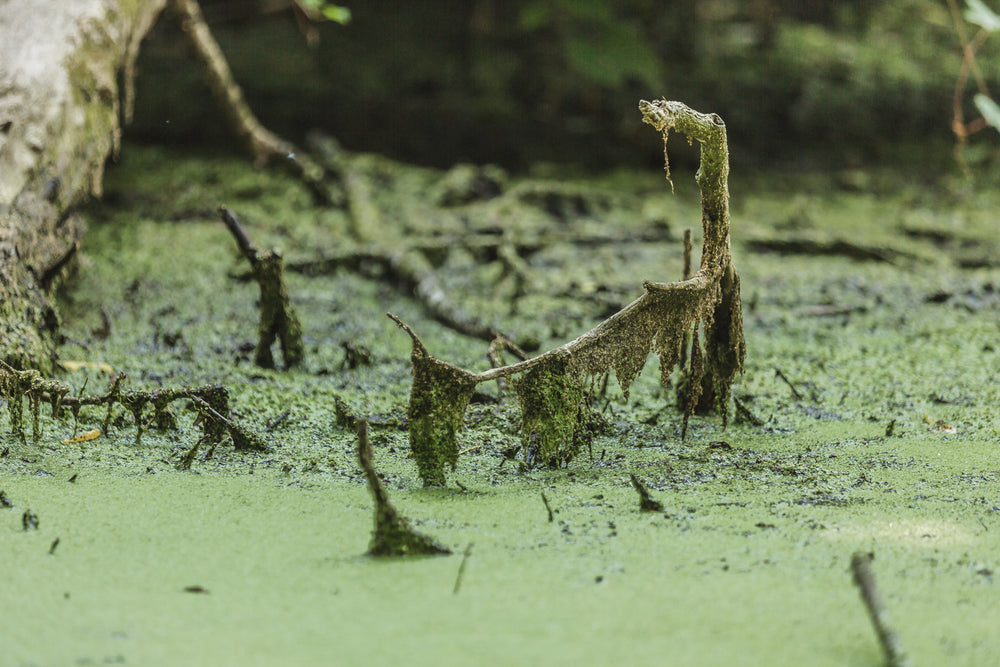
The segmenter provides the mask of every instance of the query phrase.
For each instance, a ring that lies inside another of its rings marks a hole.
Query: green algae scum
[[[768,175],[732,177],[732,255],[738,266],[747,357],[730,390],[739,404],[725,428],[720,417],[675,409],[677,380],[631,360],[591,383],[565,358],[539,376],[506,377],[488,357],[488,341],[458,331],[411,281],[396,279],[391,258],[414,252],[432,269],[438,291],[519,346],[554,350],[602,325],[634,300],[642,280],[684,276],[681,235],[702,216],[698,188],[675,171],[676,194],[663,187],[662,174],[635,171],[556,181],[509,178],[489,196],[435,201],[448,174],[368,156],[341,156],[355,179],[376,179],[365,206],[383,217],[380,237],[356,239],[350,206],[317,208],[301,182],[232,159],[126,145],[121,164],[108,172],[105,202],[91,206],[78,273],[61,295],[63,371],[22,386],[5,375],[0,452],[0,525],[5,565],[0,586],[0,664],[513,664],[881,665],[884,651],[851,575],[852,553],[874,553],[870,566],[899,642],[915,664],[984,665],[1000,656],[994,579],[1000,565],[997,349],[1000,270],[994,261],[968,262],[969,248],[995,248],[996,194],[952,197],[888,173],[866,173],[868,188],[839,189],[837,179],[799,174],[790,188],[773,186]],[[216,211],[220,201],[237,210],[259,247],[281,249],[288,297],[301,327],[303,356],[286,371],[259,367],[260,291]],[[376,503],[358,459],[357,421],[367,421],[377,477],[401,519],[459,557],[370,557]],[[431,400],[441,419],[413,405],[414,370],[455,381]],[[409,453],[414,429],[451,448],[430,465]],[[175,391],[171,404],[107,401],[71,406],[70,397],[154,396]],[[726,337],[699,333],[707,374],[735,367],[732,353],[712,372],[710,347]],[[222,385],[229,397],[208,413],[195,390]],[[417,339],[402,333],[387,311],[420,334],[428,364],[418,365]],[[658,352],[662,339],[632,329],[621,335]],[[255,435],[263,447],[237,447],[240,433]],[[696,320],[684,317],[670,355]],[[732,326],[712,300],[712,323]],[[527,393],[538,410],[520,410],[518,397]],[[56,415],[41,398],[64,396]],[[27,415],[11,398],[26,395]],[[640,508],[640,485],[652,504]]]

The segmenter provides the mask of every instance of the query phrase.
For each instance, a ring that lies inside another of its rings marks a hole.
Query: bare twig
[[[634,474],[630,474],[632,485],[638,493],[640,497],[640,510],[646,512],[658,512],[663,510],[663,504],[652,498],[645,484]]]
[[[794,385],[785,375],[781,370],[782,369],[775,367],[775,375],[787,385],[791,391],[795,399],[800,401],[803,400],[803,396],[799,392]]]
[[[887,667],[904,667],[908,664],[908,660],[899,638],[892,626],[883,600],[877,589],[871,567],[871,562],[874,556],[870,553],[857,552],[852,555],[851,564],[854,582],[860,590],[862,598],[875,629],[881,646],[885,655]]]
[[[372,451],[368,436],[368,422],[362,419],[358,421],[358,451],[359,463],[367,478],[370,490],[375,501],[375,509],[374,528],[369,548],[368,554],[374,556],[440,555],[452,553],[448,549],[431,538],[413,530],[406,519],[400,515],[390,501],[386,490],[374,467],[372,460]]]
[[[750,411],[739,397],[734,396],[734,401],[738,414],[749,423],[755,426],[762,426],[765,422]]]
[[[277,159],[303,181],[317,199],[323,203],[328,203],[333,199],[325,186],[323,169],[292,143],[272,133],[263,126],[247,105],[242,90],[234,78],[223,53],[204,19],[200,6],[196,0],[172,0],[172,5],[180,19],[182,29],[204,70],[213,93],[226,115],[228,122],[245,148],[257,164],[262,166]]]
[[[464,552],[463,557],[458,570],[453,590],[453,594],[458,594],[461,584],[467,562],[471,554],[473,546],[473,543],[470,542]]]
[[[546,509],[547,510],[548,522],[554,522],[554,513],[544,492],[541,492],[541,498]]]

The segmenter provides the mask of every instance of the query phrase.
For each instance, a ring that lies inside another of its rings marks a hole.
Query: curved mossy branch
[[[409,407],[411,449],[426,485],[444,485],[446,464],[454,467],[458,454],[456,435],[475,385],[524,373],[514,382],[522,412],[522,440],[525,453],[532,453],[550,466],[569,461],[577,450],[586,410],[582,402],[585,378],[604,375],[613,369],[625,395],[653,350],[660,358],[661,383],[665,384],[681,359],[687,333],[693,331],[687,381],[689,390],[684,402],[684,433],[701,393],[703,376],[707,373],[724,421],[732,382],[743,367],[745,353],[738,276],[731,262],[728,193],[728,151],[724,124],[719,116],[699,113],[676,101],[640,102],[645,121],[663,134],[665,144],[671,129],[702,143],[701,164],[696,177],[701,190],[703,243],[700,271],[686,280],[671,283],[643,282],[645,294],[579,337],[539,356],[476,374],[431,356],[416,334],[396,316],[388,314],[412,339],[413,383]],[[697,331],[704,328],[704,349]]]
[[[694,111],[680,102],[662,99],[652,102],[640,100],[639,109],[643,115],[643,122],[651,125],[663,134],[665,159],[668,181],[669,177],[669,164],[666,153],[666,147],[669,131],[674,130],[701,144],[700,164],[696,177],[701,193],[703,245],[700,271],[709,271],[715,280],[731,261],[730,246],[729,192],[728,188],[729,158],[725,124],[717,114],[705,114]]]

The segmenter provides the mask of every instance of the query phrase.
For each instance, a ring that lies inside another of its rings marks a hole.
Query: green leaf
[[[321,12],[325,18],[343,25],[349,23],[351,19],[351,10],[346,7],[330,4],[324,4],[321,10]]]
[[[986,6],[981,0],[966,0],[967,8],[964,15],[967,21],[981,27],[989,32],[995,32],[1000,29],[1000,17]]]
[[[974,102],[978,110],[989,125],[1000,131],[1000,106],[992,99],[988,96],[983,94],[977,94],[974,98]]]
[[[324,0],[294,0],[303,10],[310,20],[315,21],[322,19],[333,21],[342,24],[348,23],[351,19],[351,12],[349,8],[329,3]]]

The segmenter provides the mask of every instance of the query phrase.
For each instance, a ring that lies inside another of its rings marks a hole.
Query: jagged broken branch
[[[251,241],[235,214],[224,206],[219,206],[219,213],[222,220],[234,237],[241,252],[250,264],[252,275],[260,287],[258,341],[255,353],[255,363],[262,368],[275,368],[271,347],[275,341],[279,340],[285,367],[290,368],[300,363],[304,356],[304,348],[301,325],[293,306],[285,283],[283,258],[277,250],[259,251]]]
[[[697,113],[680,102],[640,102],[644,120],[662,133],[665,146],[669,132],[674,129],[701,143],[701,165],[696,178],[701,191],[703,242],[701,266],[691,278],[673,283],[643,282],[644,294],[590,331],[553,350],[521,362],[474,373],[431,356],[413,330],[393,314],[388,314],[412,339],[413,383],[408,411],[411,447],[425,485],[443,485],[446,465],[454,467],[458,456],[456,434],[477,383],[516,376],[513,381],[521,408],[523,449],[534,453],[534,458],[553,466],[569,461],[588,437],[588,410],[584,396],[585,378],[603,376],[613,370],[625,395],[653,350],[660,356],[661,383],[666,383],[680,359],[686,336],[691,331],[687,395],[684,405],[684,430],[702,392],[702,375],[710,375],[716,405],[725,420],[733,379],[742,370],[745,350],[742,327],[739,277],[731,261],[728,178],[729,165],[725,126],[719,116]]]

